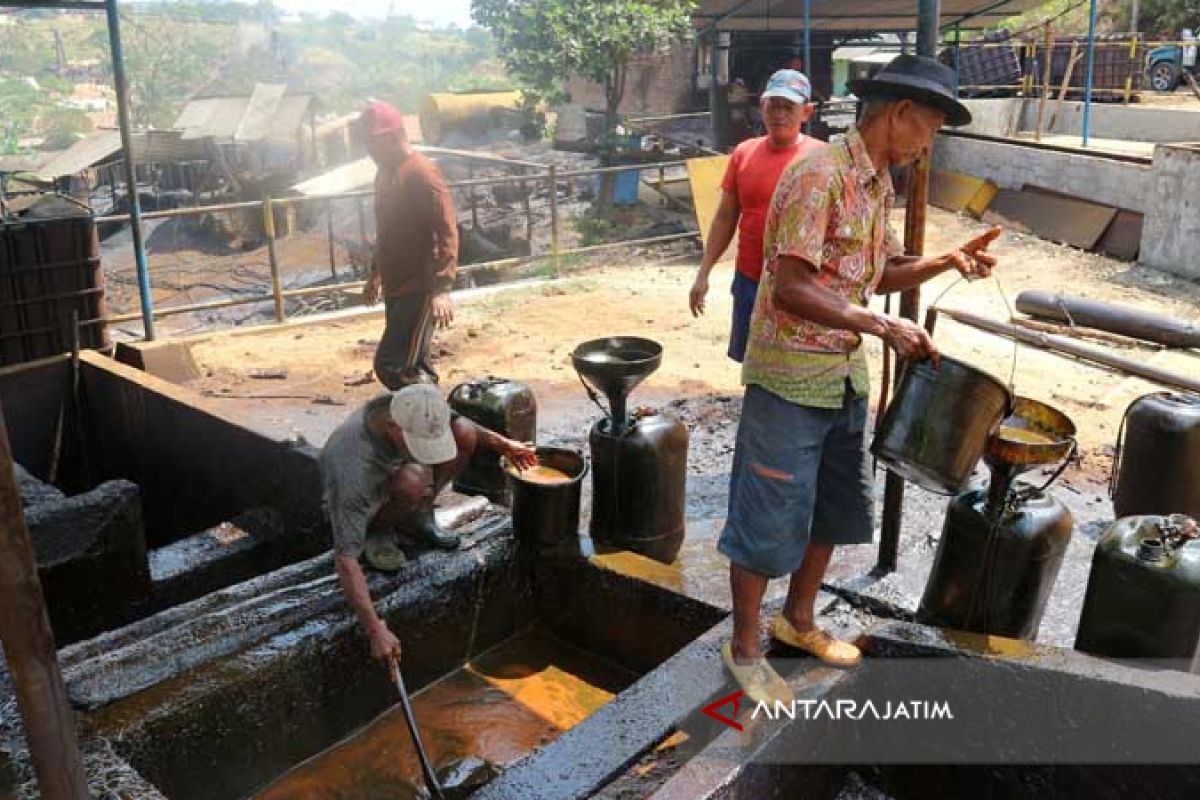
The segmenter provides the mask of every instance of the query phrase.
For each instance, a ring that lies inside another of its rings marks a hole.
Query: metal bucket
[[[1014,402],[1012,394],[997,378],[955,359],[944,356],[936,369],[930,361],[907,362],[894,399],[889,405],[877,430],[871,450],[889,469],[915,485],[935,493],[953,495],[963,490],[975,466],[985,451],[989,438],[1003,418],[1009,414]]]
[[[506,461],[502,462],[511,486],[514,535],[520,543],[538,548],[551,548],[578,541],[580,516],[581,484],[588,471],[589,465],[585,458],[574,450],[551,447],[537,447],[536,451],[540,464],[560,471],[569,476],[570,480],[557,483],[538,483],[523,479]]]

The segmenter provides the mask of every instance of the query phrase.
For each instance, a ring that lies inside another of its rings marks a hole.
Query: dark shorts
[[[740,566],[771,577],[787,575],[801,566],[809,540],[836,545],[869,543],[873,537],[873,482],[866,446],[867,398],[855,396],[848,390],[841,410],[814,408],[792,404],[758,386],[750,385],[746,390],[736,442],[730,486],[728,515],[717,549]]]
[[[748,342],[750,321],[756,298],[758,283],[745,276],[741,271],[735,269],[735,275],[731,288],[733,299],[733,310],[728,357],[739,363],[743,362]]]
[[[389,389],[394,391],[414,383],[425,382],[437,383],[438,377],[429,362],[429,351],[434,322],[431,306],[431,295],[427,293],[416,293],[385,298],[385,328],[375,354],[374,368],[377,378]]]

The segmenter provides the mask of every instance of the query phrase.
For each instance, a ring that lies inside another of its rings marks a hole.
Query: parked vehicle
[[[1191,29],[1183,29],[1180,39],[1186,44],[1177,44],[1165,45],[1151,50],[1147,57],[1147,75],[1150,86],[1157,92],[1166,93],[1174,91],[1181,83],[1185,74],[1197,77],[1197,37]]]

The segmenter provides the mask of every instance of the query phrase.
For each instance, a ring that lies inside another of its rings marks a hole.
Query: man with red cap
[[[392,391],[414,383],[437,383],[438,377],[429,362],[429,345],[434,324],[446,328],[454,316],[449,292],[456,274],[458,245],[457,216],[448,187],[439,169],[429,159],[414,150],[408,140],[402,115],[396,108],[384,102],[372,102],[359,117],[359,132],[368,154],[376,164],[375,195],[376,246],[363,298],[369,306],[384,298],[386,325],[375,354],[374,367],[377,378]]]

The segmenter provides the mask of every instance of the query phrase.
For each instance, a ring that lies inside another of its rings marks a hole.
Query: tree
[[[1200,0],[1141,0],[1139,18],[1141,30],[1162,35],[1173,40],[1177,38],[1183,28],[1197,29],[1200,25]]]
[[[691,13],[695,7],[695,0],[472,0],[472,16],[479,24],[490,29],[511,75],[525,91],[553,103],[565,99],[565,82],[573,73],[602,85],[606,103],[605,129],[609,143],[618,121],[618,108],[623,96],[630,57],[635,54],[649,52],[692,33]]]

